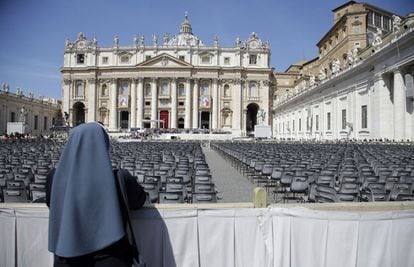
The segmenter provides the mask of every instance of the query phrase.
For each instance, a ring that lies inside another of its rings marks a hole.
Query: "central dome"
[[[183,22],[181,23],[180,32],[178,35],[174,35],[168,42],[167,45],[178,46],[204,46],[203,42],[196,36],[192,34],[192,28],[190,23],[188,19],[188,15],[186,14],[185,13],[185,18]]]

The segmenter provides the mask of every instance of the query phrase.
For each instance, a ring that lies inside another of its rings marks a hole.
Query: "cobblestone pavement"
[[[214,150],[207,147],[203,147],[203,151],[205,155],[206,160],[209,166],[213,181],[215,185],[218,192],[218,202],[221,203],[244,202],[252,202],[253,198],[253,191],[255,187],[247,178],[240,173],[232,166],[230,162],[226,160],[218,153]]]

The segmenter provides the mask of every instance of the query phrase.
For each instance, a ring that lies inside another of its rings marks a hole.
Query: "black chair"
[[[159,203],[162,204],[180,203],[184,203],[184,198],[182,192],[160,192],[159,195],[158,200],[159,198]]]
[[[208,194],[206,193],[200,193],[194,194],[193,192],[192,197],[192,203],[217,203],[217,197],[215,193]]]

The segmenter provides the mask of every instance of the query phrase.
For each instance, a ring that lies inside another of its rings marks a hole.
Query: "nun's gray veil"
[[[116,181],[112,169],[109,153],[109,138],[102,126],[97,123],[87,123],[76,127],[71,131],[69,138],[60,158],[58,166],[55,172],[51,192],[49,224],[49,240],[48,247],[50,251],[61,257],[72,257],[84,255],[104,248],[121,239],[125,234],[117,192]]]

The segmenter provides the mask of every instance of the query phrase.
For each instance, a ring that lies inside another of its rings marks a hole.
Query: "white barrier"
[[[271,207],[262,209],[230,207],[215,208],[189,205],[152,208],[145,208],[131,214],[139,248],[149,267],[172,266],[221,266],[225,267],[238,266],[254,267],[279,266],[316,266],[359,266],[363,267],[378,266],[414,266],[414,210],[411,203],[408,210],[399,210],[399,205],[393,206],[395,210],[368,212],[354,212],[313,210],[299,207]],[[38,205],[21,207],[0,205],[0,266],[52,266],[53,257],[47,250],[48,209],[44,206]]]

